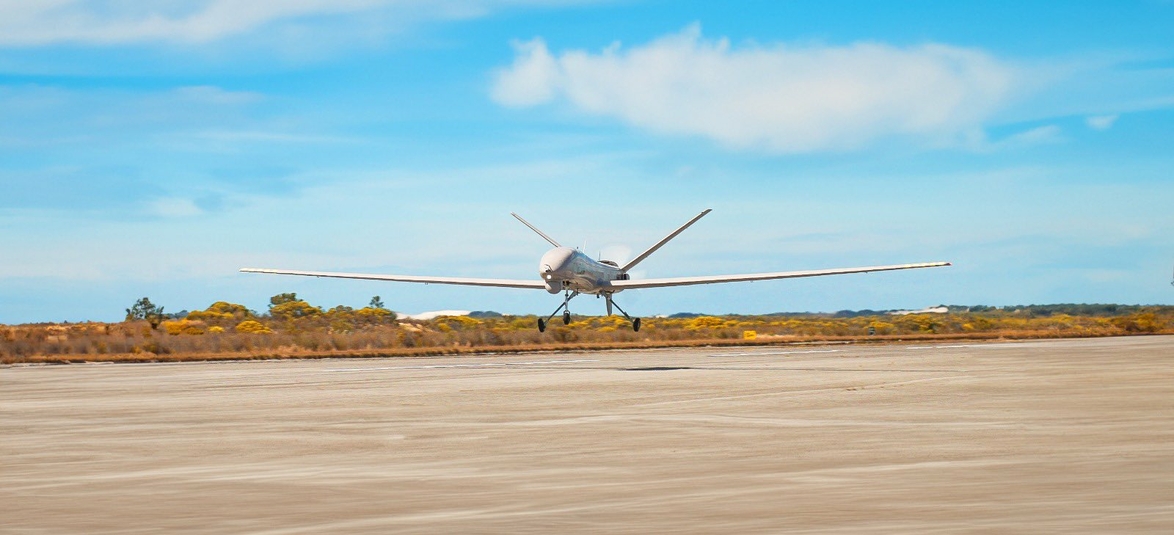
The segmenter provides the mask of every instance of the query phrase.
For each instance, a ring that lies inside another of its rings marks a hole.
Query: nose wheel
[[[564,325],[568,325],[571,321],[571,314],[569,310],[569,301],[580,293],[576,291],[574,292],[566,292],[564,295],[564,302],[549,316],[544,320],[540,318],[538,321],[538,328],[540,332],[544,332],[550,321],[552,319],[561,311],[563,311],[563,317],[562,317]]]

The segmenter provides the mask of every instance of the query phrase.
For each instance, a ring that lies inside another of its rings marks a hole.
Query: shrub
[[[313,306],[306,302],[307,301],[288,301],[271,307],[270,311],[273,316],[289,319],[301,318],[322,315],[323,311],[321,308]]]
[[[382,308],[366,307],[354,311],[355,314],[367,320],[375,322],[390,322],[394,321],[398,318],[395,313],[389,310]]]
[[[225,313],[209,310],[204,311],[193,311],[188,314],[187,319],[198,320],[208,320],[212,321],[219,320],[228,320],[233,319],[233,315],[229,313]]]
[[[203,323],[184,319],[176,321],[164,321],[161,325],[168,334],[173,335],[201,335],[205,333]]]
[[[462,331],[475,329],[483,323],[476,319],[466,316],[442,316],[435,319],[435,325],[444,332],[448,332],[452,330]]]
[[[240,333],[253,334],[272,334],[273,332],[270,328],[259,322],[254,320],[246,320],[236,325],[235,330]]]
[[[714,329],[724,327],[726,322],[724,319],[710,316],[701,316],[694,318],[687,323],[685,328],[689,330]]]
[[[222,314],[228,314],[235,317],[248,317],[253,315],[245,306],[238,304],[230,303],[223,301],[218,301],[209,306],[206,312],[214,312]]]

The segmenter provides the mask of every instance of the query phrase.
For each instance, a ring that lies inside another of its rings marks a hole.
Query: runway
[[[0,370],[0,531],[7,533],[441,533],[676,532],[680,533],[875,532],[1174,532],[1174,336],[1082,340],[896,345],[842,345],[581,352],[465,357],[7,367]]]

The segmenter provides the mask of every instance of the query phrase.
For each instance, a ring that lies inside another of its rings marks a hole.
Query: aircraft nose
[[[540,272],[544,274],[561,271],[566,268],[566,265],[570,260],[573,255],[573,250],[565,247],[553,249],[544,254],[540,261]]]

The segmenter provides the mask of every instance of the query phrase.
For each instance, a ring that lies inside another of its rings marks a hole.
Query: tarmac
[[[900,345],[829,345],[579,352],[437,358],[342,359],[162,364],[77,364],[0,367],[0,533],[658,533],[899,532],[1174,533],[1174,336],[1078,340]]]

